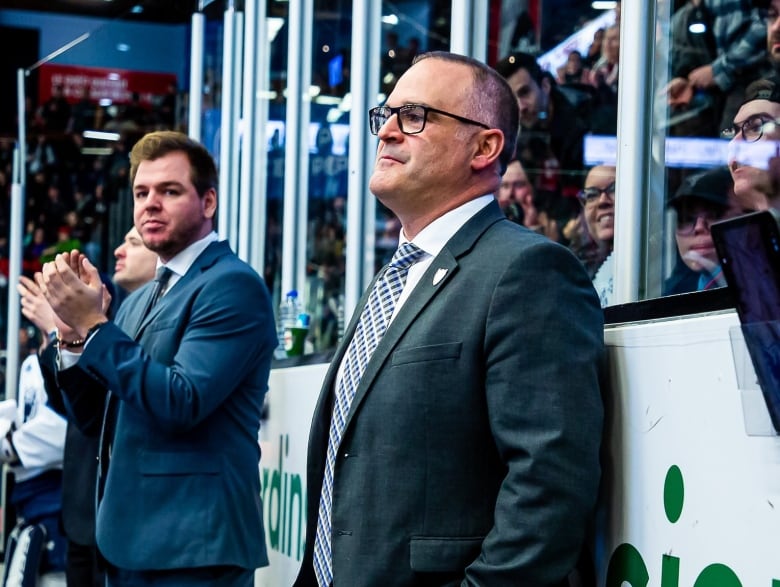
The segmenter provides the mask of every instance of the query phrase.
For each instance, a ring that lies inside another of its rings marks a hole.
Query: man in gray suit
[[[385,105],[369,111],[371,130],[380,138],[370,190],[401,219],[401,248],[361,299],[324,382],[311,427],[307,473],[308,503],[306,549],[296,586],[331,585],[337,587],[442,585],[561,586],[575,566],[594,507],[600,475],[599,454],[602,431],[602,406],[597,371],[603,352],[603,315],[585,270],[567,249],[507,220],[492,196],[514,151],[519,112],[512,91],[496,72],[476,60],[447,53],[423,54],[400,79]]]
[[[160,256],[159,279],[133,292],[121,306],[115,322],[108,322],[103,312],[102,287],[96,269],[79,253],[62,254],[45,266],[37,281],[60,320],[59,340],[61,368],[57,377],[71,415],[86,433],[102,426],[96,531],[98,549],[107,562],[107,586],[251,587],[255,568],[267,564],[260,498],[258,433],[261,410],[276,340],[270,299],[262,280],[212,232],[217,203],[215,163],[204,147],[180,133],[163,131],[147,134],[132,148],[130,173],[134,197],[134,222],[146,246]]]

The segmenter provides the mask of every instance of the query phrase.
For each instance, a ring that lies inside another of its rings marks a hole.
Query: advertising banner
[[[175,74],[153,73],[140,71],[50,64],[41,65],[39,72],[39,104],[43,104],[52,96],[54,88],[62,86],[65,98],[71,103],[76,103],[81,99],[85,88],[89,91],[89,99],[95,102],[110,100],[112,104],[125,104],[130,102],[134,93],[139,95],[141,103],[150,106],[155,103],[155,98],[169,93],[171,85],[176,86],[177,80]]]

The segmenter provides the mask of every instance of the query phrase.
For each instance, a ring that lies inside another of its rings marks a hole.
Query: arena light
[[[117,141],[121,138],[119,133],[102,131],[90,130],[85,130],[83,133],[83,137],[86,139],[91,139],[111,141]]]
[[[109,156],[113,153],[113,149],[109,147],[83,147],[80,152],[85,155],[104,156]]]
[[[615,9],[617,4],[616,0],[594,0],[591,5],[593,9],[598,10],[608,10]]]

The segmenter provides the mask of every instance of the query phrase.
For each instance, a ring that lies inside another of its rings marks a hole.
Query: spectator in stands
[[[57,254],[70,251],[74,249],[82,250],[82,243],[71,235],[71,228],[67,225],[62,225],[57,233],[57,241],[45,249],[42,254],[40,260],[42,264],[53,260]]]
[[[617,118],[618,82],[620,42],[620,30],[618,25],[612,25],[606,29],[601,57],[594,65],[588,75],[588,83],[596,89],[596,94],[590,126],[592,131],[597,134],[616,135]]]
[[[517,192],[521,190],[526,190],[529,186],[524,171],[521,172],[522,166],[516,159],[509,164],[502,178],[496,197],[499,206],[508,219],[518,224],[522,224],[523,214],[516,196]],[[519,163],[520,169],[517,168]]]
[[[58,238],[58,233],[65,220],[65,215],[68,209],[65,202],[62,199],[59,185],[54,181],[49,183],[46,192],[46,198],[43,204],[42,215],[42,224],[46,233],[46,238],[52,241]]]
[[[136,92],[131,93],[131,100],[122,108],[121,117],[125,125],[130,125],[123,128],[133,128],[137,129],[142,128],[147,122],[147,110],[141,102],[140,95]]]
[[[521,162],[516,159],[509,163],[501,181],[497,198],[499,205],[509,219],[534,231],[540,231],[540,224],[537,210],[534,203],[534,191],[529,181]]]
[[[728,168],[724,166],[694,174],[685,180],[668,204],[676,213],[676,225],[675,236],[680,262],[664,285],[664,295],[721,287],[726,285],[721,269],[710,231],[710,225],[714,222],[739,215],[741,211],[733,197],[733,184]]]
[[[33,174],[42,173],[51,173],[57,164],[57,156],[54,148],[50,143],[45,135],[42,134],[35,137],[35,145],[30,151],[27,157],[28,164],[27,168],[29,173]]]
[[[37,271],[41,271],[42,265],[40,260],[48,246],[49,246],[45,238],[45,233],[42,227],[36,226],[34,222],[28,222],[28,230],[30,231],[29,242],[26,242],[23,249],[23,264],[22,268],[24,272],[30,275]]]
[[[602,307],[609,305],[613,291],[614,261],[612,257],[613,241],[614,237],[615,189],[616,170],[614,166],[600,165],[592,168],[588,173],[585,180],[585,186],[578,196],[584,212],[584,218],[590,236],[596,245],[602,260],[593,278],[593,284],[599,296]]]
[[[755,3],[764,9],[762,11],[767,28],[767,55],[768,63],[772,71],[771,78],[775,81],[780,80],[780,0],[760,0]]]
[[[176,130],[176,121],[178,98],[178,94],[176,84],[172,82],[168,84],[166,93],[162,98],[158,109],[154,112],[157,124],[163,129],[172,130]]]
[[[58,85],[53,88],[51,97],[45,101],[41,108],[41,114],[43,118],[45,126],[45,130],[51,133],[60,134],[65,132],[67,126],[71,116],[71,108],[65,96],[64,89],[62,85]]]
[[[599,28],[594,33],[593,40],[585,56],[583,56],[583,66],[587,68],[592,68],[601,56],[604,36],[605,32],[605,28]]]
[[[90,87],[86,85],[82,88],[80,100],[72,106],[70,119],[67,127],[69,133],[81,134],[85,130],[93,128],[95,112],[95,105],[90,98]]]
[[[564,225],[577,210],[576,195],[580,189],[583,167],[583,140],[590,123],[578,116],[573,106],[560,91],[551,75],[543,71],[533,56],[517,51],[496,64],[496,69],[507,81],[515,93],[518,101],[522,131],[518,142],[517,155],[521,161],[537,194],[549,200],[548,210],[553,211],[559,224]]]
[[[713,62],[717,56],[713,24],[713,16],[703,0],[690,0],[672,14],[671,25],[671,42],[669,58],[672,78],[685,80],[689,72]],[[722,101],[710,92],[704,91],[695,92],[692,85],[677,81],[672,84],[680,84],[681,93],[672,95],[670,101],[669,132],[670,136],[715,136],[723,129],[720,125]]]
[[[77,212],[71,208],[64,216],[64,225],[68,227],[72,239],[77,240],[82,243],[88,242],[89,234],[87,228]]]
[[[780,207],[780,195],[778,189],[780,174],[778,170],[780,162],[780,124],[780,85],[767,79],[762,79],[750,84],[746,91],[745,101],[739,109],[730,128],[724,130],[724,136],[731,139],[729,157],[729,167],[734,183],[735,197],[741,208],[746,211]]]
[[[722,101],[720,129],[730,124],[743,98],[746,85],[760,76],[760,69],[765,60],[763,49],[767,35],[766,25],[757,8],[752,7],[752,0],[704,0],[711,15],[716,57],[709,63],[696,67],[685,74],[674,72],[678,77],[674,77],[667,88],[669,103],[675,105],[690,103],[696,90],[710,92],[713,97]]]
[[[587,77],[588,73],[583,64],[582,56],[578,50],[571,50],[568,55],[566,63],[557,69],[557,82],[560,84],[576,84],[583,83]]]

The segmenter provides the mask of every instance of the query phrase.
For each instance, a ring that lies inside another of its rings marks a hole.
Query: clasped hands
[[[61,338],[65,340],[83,339],[87,336],[89,329],[99,323],[107,321],[107,312],[111,299],[107,289],[100,279],[99,273],[95,266],[80,251],[74,250],[69,253],[60,253],[51,261],[44,264],[42,271],[35,274],[35,282],[56,316],[55,321]]]
[[[695,89],[707,89],[715,85],[713,69],[711,65],[706,65],[697,68],[690,72],[687,77],[675,77],[660,91],[667,96],[667,103],[671,106],[685,106],[689,105],[693,97]]]

